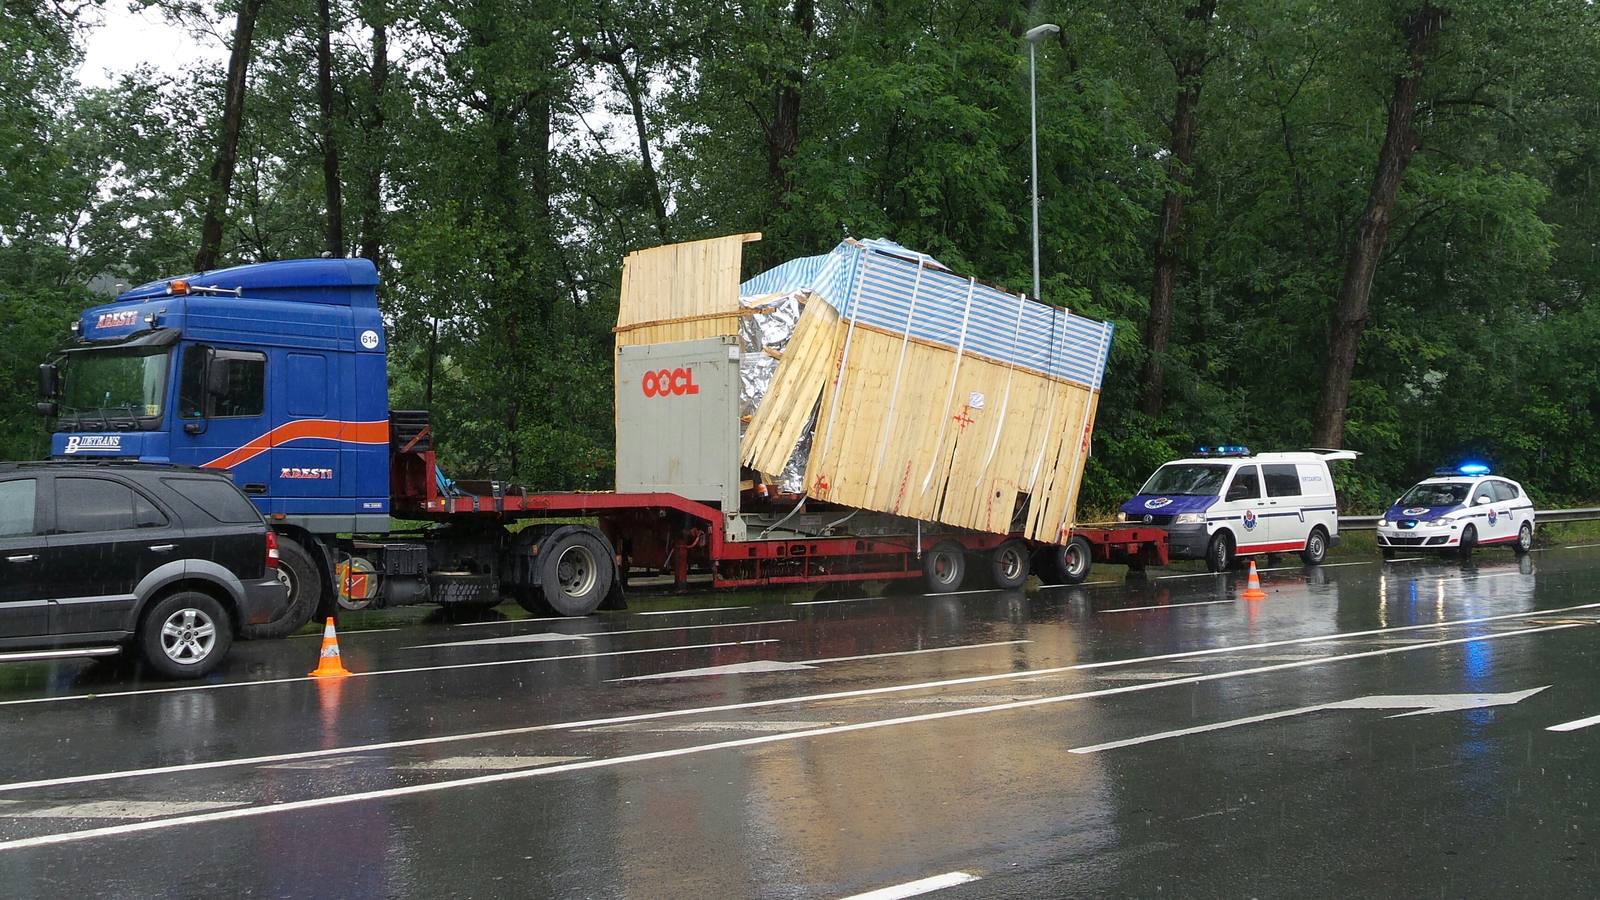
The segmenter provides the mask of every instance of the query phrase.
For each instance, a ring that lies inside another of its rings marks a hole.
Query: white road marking
[[[39,807],[26,801],[2,801],[5,805],[0,807],[0,817],[10,818],[121,819],[143,820],[166,816],[190,814],[247,806],[245,802],[199,801],[100,800]]]
[[[1157,580],[1162,580],[1177,579],[1199,577],[1220,577],[1226,573],[1214,573],[1210,571],[1206,572],[1171,575],[1158,576]]]
[[[1329,563],[1324,563],[1316,565],[1314,568],[1329,568],[1351,566],[1375,565],[1377,561],[1347,561],[1349,562]],[[1257,572],[1262,572],[1285,571],[1295,569],[1313,568],[1312,566],[1302,565],[1298,566],[1291,566],[1268,568],[1260,568]]]
[[[1096,673],[1096,677],[1106,681],[1160,681],[1175,678],[1189,677],[1199,673],[1183,672],[1144,672],[1142,673]]]
[[[980,707],[970,707],[786,733],[761,735],[695,746],[578,761],[538,768],[255,806],[202,813],[156,820],[0,841],[0,852],[56,845],[191,825],[228,821],[375,800],[383,800],[554,775],[804,739],[1039,707],[1072,701],[1278,671],[1329,662],[1410,652],[1426,648],[1410,645],[1173,680],[1029,699]],[[1440,647],[1481,642],[1534,633],[1581,627],[1577,625],[1557,625],[1440,641],[1430,646]]]
[[[400,631],[400,628],[379,628],[375,629],[359,629],[338,631],[338,636],[343,637],[349,635]],[[293,639],[320,638],[324,636],[321,629],[313,633],[296,635],[288,636]]]
[[[1071,749],[1070,753],[1087,754],[1284,718],[1335,709],[1406,709],[1411,711],[1389,717],[1393,718],[1514,704],[1547,689],[1549,685],[1517,692],[1497,694],[1466,694],[1370,696],[1246,717]]]
[[[596,617],[590,616],[551,616],[547,617],[508,619],[501,619],[489,621],[462,623],[450,625],[451,628],[468,627],[475,627],[495,625],[518,624],[532,622],[559,621],[591,621]]]
[[[823,600],[799,601],[787,604],[793,606],[805,606],[835,604],[860,602],[875,598],[863,597],[858,598],[854,598]]]
[[[139,769],[128,769],[0,784],[0,792],[224,768],[321,758],[430,745],[481,740],[543,732],[581,729],[595,726],[703,715],[759,708],[833,701],[1003,681],[1038,681],[1067,672],[1245,649],[1269,644],[1211,649],[1172,654],[939,680],[681,709],[445,735],[249,757],[238,757]],[[1291,639],[1290,643],[1325,642],[1389,631],[1444,627],[1597,608],[1600,603],[1393,628]],[[1190,683],[1195,678],[1221,678],[1233,673],[1214,673],[1208,676],[1182,675],[1172,680],[1147,683],[1133,689]],[[1267,669],[1291,668],[1305,663],[1338,660],[1345,656],[1327,656],[1292,662]],[[1386,653],[1420,649],[1420,645],[1409,644],[1376,652]],[[1115,688],[1109,693],[1121,693],[1129,688]],[[1237,670],[1243,674],[1253,674],[1258,670]],[[1579,627],[1572,623],[1561,627]]]
[[[796,622],[791,618],[743,622],[721,623],[620,630],[573,633],[546,632],[481,639],[408,646],[401,649],[412,649],[467,646],[483,646],[532,642],[580,640],[596,637],[675,631],[742,627]]]
[[[622,682],[761,672],[792,671],[816,668],[817,664],[945,652],[1032,643],[1031,639],[1004,641],[859,655],[813,659],[797,661],[762,661],[667,672],[613,679],[608,682]],[[766,664],[766,668],[745,668],[754,665]]]
[[[348,758],[316,759],[289,762],[278,764],[260,766],[266,769],[291,770],[323,770],[330,769],[367,762],[368,758],[358,757],[346,757]]]
[[[773,643],[778,639],[760,639],[754,640],[613,651],[583,654],[484,661],[466,663],[351,672],[349,678],[418,673],[494,666],[532,664],[557,661],[750,645]],[[88,699],[101,699],[196,691],[308,682],[319,680],[308,676],[281,678],[113,692],[77,694],[0,701],[0,706],[22,705]]]
[[[966,872],[956,871],[850,896],[842,900],[901,900],[980,880],[979,876]]]
[[[747,721],[723,721],[699,722],[665,725],[623,724],[584,729],[582,733],[637,733],[641,732],[656,733],[696,733],[742,731],[765,733],[777,733],[824,728],[839,724],[833,722],[774,721],[751,720]]]
[[[750,606],[731,606],[727,607],[723,607],[677,610],[665,610],[640,612],[636,615],[647,616],[715,612],[750,609]]]
[[[816,667],[802,663],[773,660],[754,660],[745,662],[662,673],[614,679],[609,681],[618,682],[685,677],[698,677],[731,674],[747,674],[814,669]]]
[[[588,758],[583,756],[457,756],[398,766],[397,769],[427,771],[504,771],[524,769],[576,761]]]
[[[956,596],[983,593],[995,593],[999,590],[991,588],[989,589],[978,589],[959,591],[928,593],[921,595],[930,597],[945,596]]]
[[[1408,557],[1406,558],[1397,558],[1384,560],[1385,563],[1394,563],[1412,561],[1417,561],[1425,559],[1425,557]]]
[[[1237,603],[1235,599],[1231,599],[1198,602],[1162,604],[1134,607],[1096,610],[1097,613],[1114,613],[1160,609],[1169,609],[1185,607]]]
[[[1600,543],[1590,543],[1586,544],[1570,545],[1562,548],[1566,550],[1600,547]]]
[[[1579,730],[1600,724],[1600,714],[1547,727],[1545,730],[1555,732],[1566,732]]]

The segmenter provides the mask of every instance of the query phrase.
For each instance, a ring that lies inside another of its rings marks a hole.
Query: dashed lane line
[[[420,673],[495,666],[533,664],[558,661],[668,652],[775,643],[777,639],[754,640],[623,650],[593,653],[498,660],[353,672],[344,677],[351,678]],[[120,698],[149,695],[309,682],[319,680],[308,675],[282,678],[112,692],[63,695],[0,701],[0,706],[14,706],[78,700]]]
[[[730,606],[722,607],[676,610],[663,610],[639,612],[635,615],[648,616],[700,613],[730,611],[750,609],[750,606]]]
[[[1096,610],[1097,613],[1115,613],[1164,609],[1171,609],[1194,606],[1201,606],[1236,603],[1236,599],[1230,598],[1223,600],[1205,601],[1197,602],[1162,604],[1133,607],[1116,608]]]
[[[1033,681],[1068,672],[1246,650],[1297,643],[1324,642],[1388,632],[1448,627],[1597,608],[1600,602],[1575,606],[1367,631],[1339,633],[1280,641],[1082,664],[796,696],[701,707],[677,709],[590,719],[301,751],[46,778],[0,784],[2,792],[233,767],[272,764],[390,750],[616,724],[712,714],[742,710],[834,701],[1002,681]],[[1179,673],[1179,677],[1150,684],[1188,683],[1194,676]],[[1421,645],[1411,644],[1385,649],[1383,653],[1419,649]],[[1272,668],[1290,667],[1311,661],[1303,660]]]
[[[1546,729],[1547,731],[1558,732],[1566,732],[1579,730],[1600,724],[1600,715],[1596,715],[1551,726]]]
[[[476,646],[489,646],[509,644],[583,640],[598,637],[676,631],[745,627],[796,622],[791,618],[756,621],[706,624],[620,630],[564,633],[560,632],[544,632],[491,638],[408,646],[401,649],[413,649]]]
[[[792,732],[761,735],[694,746],[611,757],[596,758],[536,768],[300,800],[177,816],[168,818],[0,841],[0,852],[67,844],[102,838],[371,801],[413,796],[469,787],[503,783],[561,774],[818,737],[1041,707],[1073,701],[1260,674],[1337,661],[1382,656],[1447,646],[1478,643],[1535,633],[1582,627],[1575,625],[1555,625],[1439,641],[1429,645],[1407,645],[1158,682],[1127,685],[1105,689],[1029,699],[980,707],[969,707]]]
[[[1015,645],[1032,643],[1031,640],[1022,639],[910,650],[794,661],[766,660],[674,671],[613,679],[609,682],[624,682],[710,676],[715,675],[808,670],[824,663],[853,661]]]
[[[980,880],[980,876],[965,871],[955,871],[878,889],[844,898],[842,900],[901,900]]]

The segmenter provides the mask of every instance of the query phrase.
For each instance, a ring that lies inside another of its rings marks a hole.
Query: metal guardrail
[[[1581,509],[1547,510],[1536,510],[1534,515],[1537,523],[1544,524],[1553,523],[1600,520],[1600,508],[1583,508]],[[1382,516],[1340,516],[1339,527],[1341,531],[1375,531]]]

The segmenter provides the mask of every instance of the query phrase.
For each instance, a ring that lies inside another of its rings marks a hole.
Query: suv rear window
[[[197,506],[219,522],[229,524],[239,524],[259,522],[260,516],[254,505],[231,484],[218,479],[204,478],[164,478],[163,483]]]

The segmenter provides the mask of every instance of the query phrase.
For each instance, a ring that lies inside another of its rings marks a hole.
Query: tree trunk
[[[370,24],[372,29],[371,49],[372,55],[371,84],[371,99],[367,117],[366,134],[368,150],[364,174],[360,255],[378,265],[382,236],[382,185],[383,161],[386,151],[384,140],[385,116],[384,101],[389,65],[387,54],[387,12],[379,4],[379,11]]]
[[[650,145],[641,87],[638,80],[627,64],[620,50],[615,50],[607,56],[623,83],[631,108],[636,127],[638,148],[640,154],[642,167],[653,204],[658,234],[663,241],[668,241],[667,213],[658,175],[654,166]]]
[[[1326,365],[1315,418],[1313,438],[1314,446],[1336,448],[1342,445],[1349,391],[1360,340],[1369,312],[1370,291],[1391,224],[1392,209],[1406,169],[1420,142],[1414,125],[1417,96],[1425,68],[1448,10],[1426,1],[1405,19],[1403,31],[1407,47],[1408,68],[1396,79],[1388,114],[1388,123],[1364,213],[1359,223],[1332,316]]]
[[[790,208],[789,194],[793,188],[792,174],[786,171],[786,164],[798,147],[800,106],[803,73],[799,65],[795,64],[791,71],[779,75],[775,93],[774,113],[767,130],[769,180],[777,206],[786,210]],[[792,22],[808,40],[813,36],[815,29],[814,0],[794,0]]]
[[[338,145],[333,120],[333,95],[330,0],[318,0],[318,92],[326,210],[325,227],[326,250],[334,257],[345,256],[342,208],[342,191]]]
[[[248,71],[254,26],[265,0],[243,0],[238,13],[228,67],[221,137],[210,175],[211,190],[207,197],[200,244],[195,259],[195,271],[205,271],[215,268],[220,252],[223,224],[236,166],[239,137],[243,121]]]
[[[1196,126],[1196,113],[1208,56],[1204,42],[1198,42],[1172,56],[1177,83],[1168,168],[1171,186],[1164,194],[1154,253],[1154,269],[1145,334],[1146,359],[1143,375],[1142,411],[1152,417],[1160,415],[1164,400],[1164,362],[1171,333],[1173,288],[1180,257],[1180,244],[1185,199],[1192,182],[1192,165]],[[1218,0],[1202,0],[1185,12],[1186,22],[1208,25],[1214,16]]]

